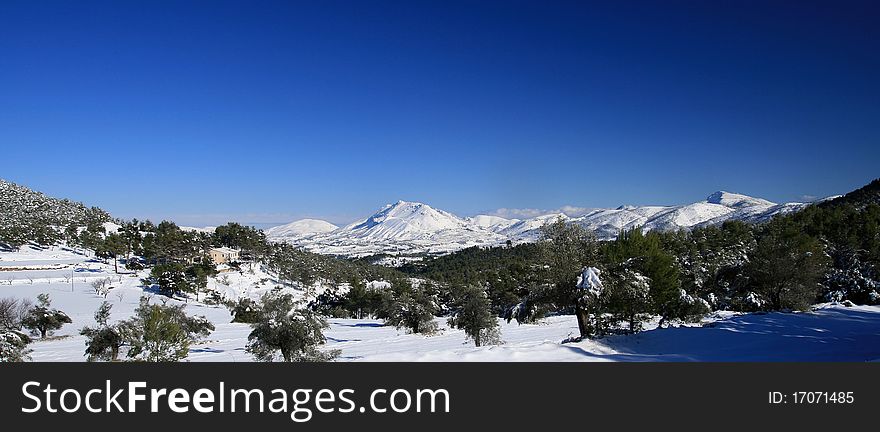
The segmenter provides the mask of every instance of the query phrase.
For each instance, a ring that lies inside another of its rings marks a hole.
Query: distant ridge
[[[544,224],[560,219],[583,226],[603,239],[615,238],[621,229],[629,229],[639,226],[646,230],[676,230],[721,223],[727,220],[740,220],[748,222],[762,222],[776,215],[799,210],[808,203],[791,203],[777,204],[764,199],[725,191],[718,191],[709,195],[705,200],[678,206],[621,206],[615,209],[595,209],[582,216],[570,217],[562,213],[545,215],[522,220],[483,215],[463,218],[420,202],[399,201],[384,206],[371,216],[341,228],[323,221],[309,220],[308,226],[321,225],[325,230],[292,228],[304,224],[300,221],[267,230],[269,240],[288,242],[319,253],[347,256],[361,256],[379,254],[445,253],[468,247],[496,245],[508,242],[529,242],[537,239]]]

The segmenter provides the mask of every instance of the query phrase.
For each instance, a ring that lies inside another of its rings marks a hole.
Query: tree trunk
[[[578,326],[581,338],[586,338],[590,336],[591,330],[589,322],[589,314],[585,309],[580,306],[576,306],[575,313],[577,318]]]
[[[119,273],[118,270],[118,260],[116,256],[114,254],[114,271],[117,275]]]
[[[481,346],[481,341],[479,331],[474,335],[474,340],[476,348]]]

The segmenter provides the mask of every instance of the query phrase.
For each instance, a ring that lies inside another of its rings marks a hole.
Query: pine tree
[[[129,347],[127,358],[134,360],[156,362],[175,362],[187,357],[190,345],[206,337],[214,330],[214,326],[202,316],[187,316],[182,305],[151,304],[149,298],[142,297],[133,317],[120,323],[118,327],[124,341]]]
[[[32,351],[26,347],[31,341],[29,337],[20,331],[5,329],[0,329],[0,363],[7,362],[23,362],[29,360],[29,353]]]
[[[798,226],[785,219],[779,219],[769,222],[758,239],[757,245],[746,268],[750,288],[765,299],[770,310],[793,309],[805,310],[815,302],[821,289],[820,283],[829,265],[829,259],[824,252],[823,245],[816,239],[803,232]]]
[[[371,299],[371,293],[367,290],[363,281],[355,279],[351,282],[349,291],[346,293],[345,300],[345,308],[357,319],[361,319],[373,312],[373,307]]]
[[[682,289],[677,265],[673,256],[662,247],[662,234],[651,232],[644,235],[638,227],[631,230],[622,231],[615,241],[607,243],[603,249],[603,256],[612,268],[626,263],[631,269],[646,277],[650,282],[650,295],[652,312],[661,317],[660,326],[673,319],[692,320],[706,312],[696,300]]]
[[[401,328],[405,328],[412,333],[427,334],[433,334],[437,329],[437,325],[434,319],[434,315],[437,310],[436,300],[423,289],[413,287],[407,279],[399,279],[392,282],[392,288],[388,293],[383,306],[386,324]]]
[[[118,326],[112,326],[108,323],[112,306],[109,302],[104,301],[94,315],[95,320],[98,325],[95,329],[87,326],[82,329],[80,334],[86,337],[86,347],[85,354],[90,362],[95,360],[114,361],[118,359],[119,350],[124,342],[121,331]]]
[[[607,289],[607,309],[613,317],[613,323],[626,322],[630,333],[641,331],[643,322],[651,312],[650,279],[633,269],[631,261],[626,261],[605,272],[604,282]]]
[[[52,331],[60,329],[65,324],[72,322],[69,316],[63,312],[59,310],[51,308],[51,302],[48,294],[44,293],[38,295],[37,300],[37,305],[31,309],[22,321],[22,325],[36,333],[39,333],[41,338],[45,339]]]
[[[546,279],[551,286],[551,290],[544,290],[544,302],[548,301],[556,305],[558,309],[573,311],[577,319],[580,337],[584,338],[592,335],[593,331],[590,327],[590,314],[583,300],[583,294],[577,286],[577,277],[584,267],[596,262],[598,249],[595,236],[579,225],[569,224],[559,218],[557,221],[544,225],[541,230],[542,236],[539,244],[542,264],[546,270]]]
[[[247,351],[260,361],[273,361],[280,355],[284,362],[311,362],[332,360],[340,353],[336,351],[322,351],[317,348],[326,342],[323,332],[328,326],[325,319],[307,308],[300,302],[295,301],[292,295],[273,290],[262,296],[257,311],[256,322],[252,324],[252,330],[248,337]]]
[[[477,286],[467,286],[459,293],[456,300],[452,316],[448,320],[448,324],[453,327],[464,330],[467,336],[474,341],[476,347],[501,343],[500,332],[497,320],[491,309],[491,305],[484,289]]]
[[[125,239],[117,233],[111,233],[106,235],[104,239],[96,245],[96,255],[103,258],[112,258],[114,261],[114,272],[118,274],[118,259],[120,255],[125,255],[127,248],[127,244]]]

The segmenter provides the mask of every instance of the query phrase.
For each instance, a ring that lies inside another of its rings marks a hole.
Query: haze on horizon
[[[315,4],[212,2],[211,7],[182,2],[152,9],[136,3],[86,1],[73,3],[2,2],[0,13],[0,133],[1,177],[46,193],[105,208],[115,216],[173,220],[194,227],[233,221],[275,225],[308,216],[344,225],[399,199],[421,202],[463,216],[513,209],[555,210],[560,208],[692,203],[719,189],[785,203],[844,193],[875,179],[880,158],[880,29],[874,24],[878,6],[870,2],[717,4],[685,3],[489,2],[322,2]]]

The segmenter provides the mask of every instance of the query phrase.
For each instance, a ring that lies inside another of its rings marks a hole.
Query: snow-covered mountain
[[[484,227],[472,220],[467,220],[447,212],[433,208],[426,204],[415,202],[400,201],[387,205],[369,217],[333,231],[302,236],[283,236],[274,228],[267,231],[267,237],[274,241],[283,241],[302,246],[311,251],[333,255],[356,256],[372,255],[381,253],[402,254],[427,252],[442,253],[479,245],[493,245],[502,243],[508,238],[492,231],[490,226]],[[481,219],[481,223],[487,223]]]
[[[432,237],[445,231],[466,229],[473,227],[465,220],[445,211],[435,209],[423,203],[400,201],[386,206],[368,218],[345,227],[343,231],[347,237],[351,237],[376,241],[387,240],[415,240]]]
[[[473,225],[496,232],[503,230],[520,221],[517,219],[509,219],[497,216],[485,215],[476,215],[476,216],[465,218],[465,221]]]
[[[595,232],[599,238],[608,239],[615,238],[621,229],[630,229],[640,225],[645,231],[656,230],[670,230],[685,229],[721,223],[727,220],[740,220],[748,222],[759,222],[767,220],[773,216],[797,210],[808,204],[801,203],[776,204],[766,200],[723,191],[719,191],[710,195],[706,200],[679,206],[647,206],[639,207],[623,206],[613,210],[597,210],[572,221]]]
[[[266,232],[267,237],[277,240],[288,239],[298,239],[309,236],[329,232],[338,229],[339,227],[331,223],[322,220],[314,219],[302,219],[287,224],[270,228]]]
[[[570,217],[563,213],[551,214],[520,220],[484,215],[462,218],[422,203],[402,201],[387,205],[369,217],[341,228],[323,221],[305,220],[269,229],[266,234],[270,240],[288,242],[318,253],[348,256],[362,256],[383,253],[397,255],[424,253],[445,253],[468,247],[496,245],[510,241],[515,243],[534,241],[539,237],[541,226],[559,219],[581,225],[594,232],[600,239],[613,239],[621,230],[641,226],[645,230],[666,230],[687,229],[734,220],[761,222],[774,216],[798,210],[808,205],[804,203],[777,204],[763,199],[718,190],[704,200],[680,206],[622,206],[615,209],[597,209],[578,217]]]

